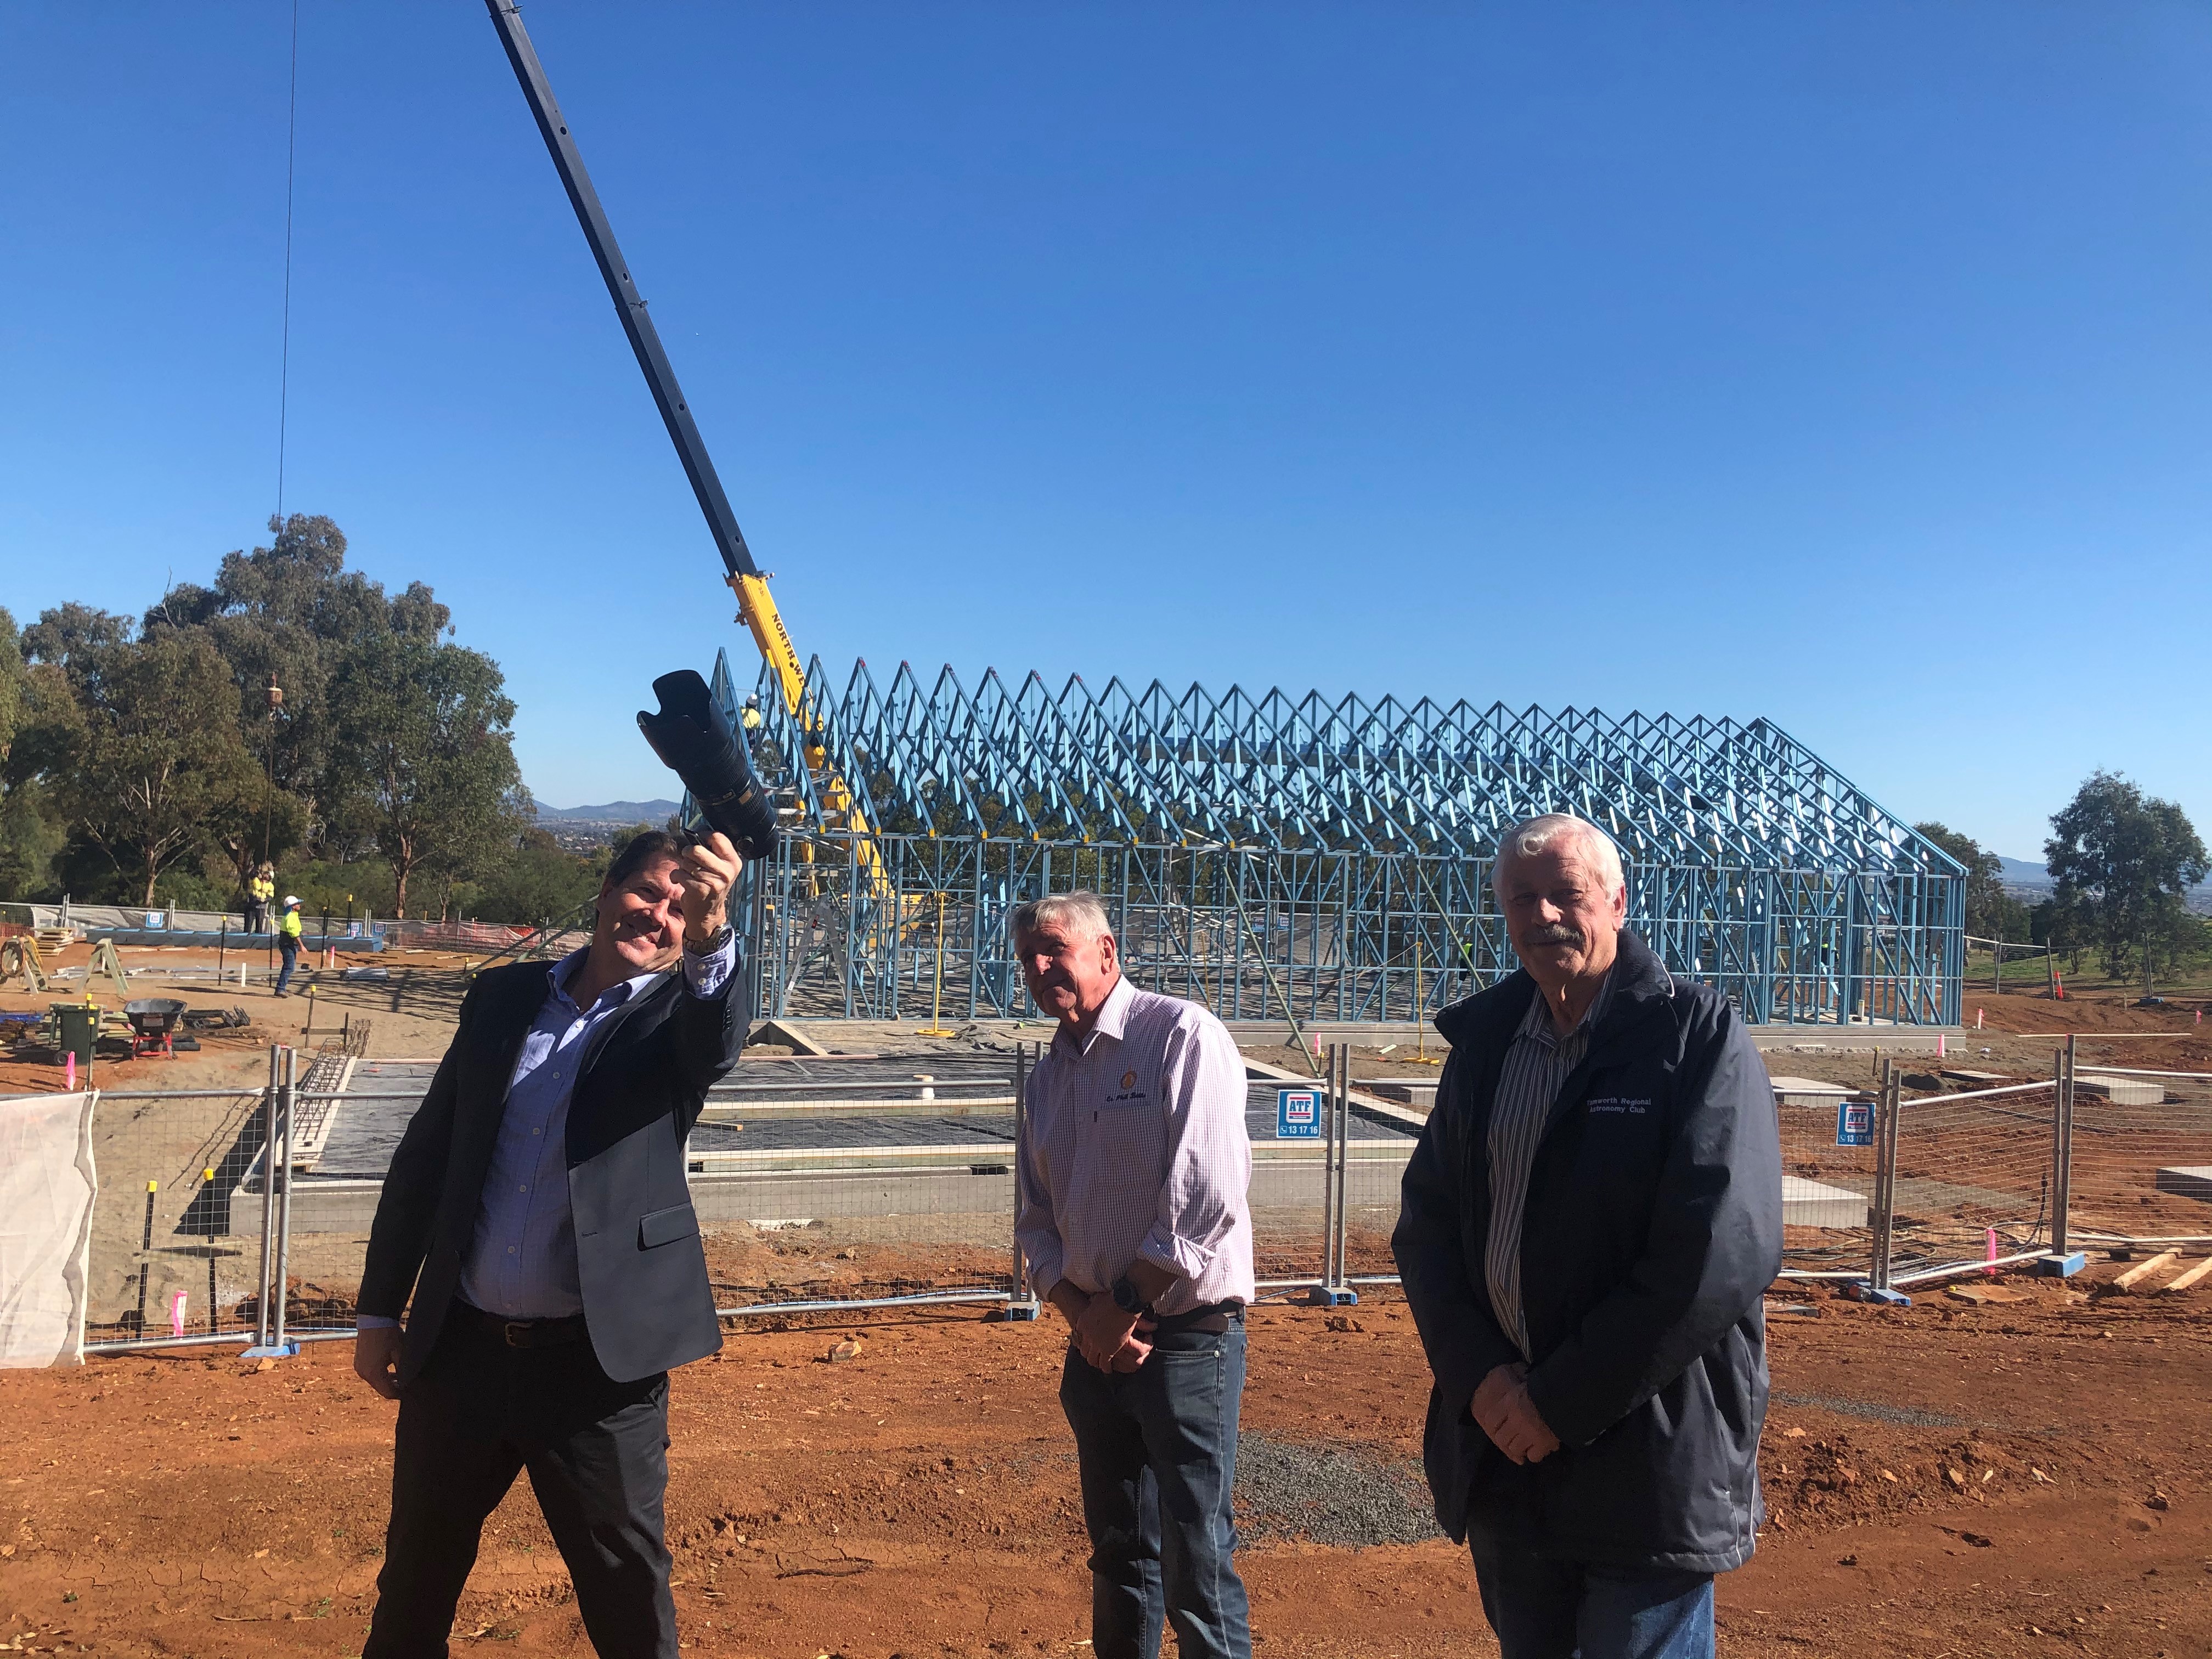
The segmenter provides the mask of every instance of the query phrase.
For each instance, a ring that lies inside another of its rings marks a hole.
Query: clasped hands
[[[1529,1367],[1517,1362],[1492,1368],[1478,1387],[1469,1404],[1470,1414],[1503,1453],[1517,1464],[1535,1463],[1559,1449],[1560,1443],[1532,1403],[1526,1382]]]
[[[1117,1306],[1110,1294],[1101,1292],[1090,1295],[1079,1316],[1071,1322],[1075,1345],[1085,1360],[1101,1370],[1129,1373],[1138,1370],[1152,1352],[1152,1344],[1146,1340],[1155,1328],[1154,1322],[1140,1314],[1128,1314]]]
[[[1046,1297],[1068,1322],[1074,1346],[1085,1361],[1102,1370],[1127,1373],[1136,1371],[1151,1354],[1152,1346],[1147,1339],[1157,1326],[1146,1314],[1124,1312],[1108,1292],[1087,1292],[1063,1277],[1055,1283]]]

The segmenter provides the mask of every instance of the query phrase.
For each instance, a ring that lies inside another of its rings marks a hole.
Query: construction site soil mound
[[[1964,1023],[1972,1027],[1979,1012],[1985,1030],[2014,1033],[2157,1033],[2185,1036],[2207,1030],[2198,1017],[2208,1000],[2201,995],[2181,995],[2154,1006],[2140,1006],[2136,994],[2106,992],[2068,995],[2056,1000],[2043,994],[1995,993],[1976,988],[1970,979],[1963,988]]]
[[[1911,1309],[1879,1310],[1783,1286],[1771,1299],[1774,1398],[1762,1456],[1771,1515],[1753,1564],[1719,1583],[1722,1650],[1735,1656],[2204,1656],[2212,1639],[2212,1439],[2204,1429],[2212,1291],[2118,1293],[2101,1261],[2083,1283],[1974,1276],[1978,1302],[1923,1289]],[[1054,1398],[1064,1331],[939,1310],[864,1322],[799,1314],[733,1327],[723,1352],[674,1378],[669,1528],[685,1651],[782,1659],[1081,1654],[1089,1605],[1072,1446]],[[352,1378],[342,1342],[267,1364],[181,1351],[98,1359],[80,1370],[0,1376],[0,1647],[125,1655],[358,1655],[386,1522],[392,1408]],[[1404,1305],[1375,1298],[1351,1310],[1256,1309],[1238,1503],[1261,1653],[1332,1659],[1447,1652],[1493,1655],[1464,1553],[1436,1535],[1415,1468],[1428,1376]],[[566,1574],[523,1485],[494,1516],[460,1612],[457,1651],[588,1653]],[[773,1238],[732,1245],[716,1268],[755,1281],[789,1268],[894,1273],[866,1254],[808,1261]]]

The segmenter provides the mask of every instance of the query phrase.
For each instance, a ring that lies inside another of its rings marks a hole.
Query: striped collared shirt
[[[1614,976],[1609,969],[1589,1009],[1573,1031],[1561,1039],[1554,1030],[1549,1006],[1540,988],[1516,1031],[1504,1063],[1492,1108],[1488,1138],[1491,1208],[1485,1263],[1488,1295],[1503,1332],[1533,1361],[1522,1297],[1522,1240],[1528,1182],[1550,1109],[1565,1080],[1586,1054],[1592,1034],[1609,1003]]]
[[[1227,1299],[1249,1303],[1255,1295],[1253,1235],[1248,1198],[1252,1159],[1245,1121],[1246,1073],[1239,1050],[1218,1018],[1199,1004],[1137,989],[1124,978],[1110,994],[1088,1039],[1080,1044],[1065,1031],[1054,1036],[1029,1080],[1018,1159],[1020,1207],[1015,1231],[1037,1291],[1046,1293],[1062,1277],[1086,1293],[1105,1291],[1139,1255],[1176,1275],[1154,1306],[1164,1316]]]

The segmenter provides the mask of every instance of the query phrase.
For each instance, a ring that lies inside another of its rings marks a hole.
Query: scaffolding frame
[[[1965,959],[1963,869],[1771,723],[1363,698],[1107,685],[1097,692],[1075,676],[1055,695],[1035,672],[1013,686],[989,670],[971,693],[948,666],[927,683],[904,663],[884,688],[858,663],[838,695],[817,657],[795,712],[762,673],[755,763],[776,793],[787,834],[774,860],[757,874],[763,1012],[893,1019],[921,1012],[940,971],[948,1014],[971,1020],[1029,1012],[1006,934],[1006,911],[1026,898],[1079,886],[1100,891],[1112,908],[1126,971],[1139,984],[1204,1001],[1227,1019],[1413,1020],[1514,971],[1516,963],[1487,881],[1498,835],[1539,811],[1571,811],[1611,834],[1628,868],[1631,921],[1674,973],[1717,986],[1752,1024],[1958,1024]],[[734,720],[740,699],[725,653],[711,685]],[[854,807],[874,830],[864,837],[849,828]]]

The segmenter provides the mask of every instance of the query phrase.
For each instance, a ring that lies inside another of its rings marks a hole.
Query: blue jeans
[[[1148,1360],[1133,1374],[1102,1373],[1069,1348],[1060,1397],[1076,1439],[1085,1526],[1091,1542],[1093,1650],[1097,1659],[1157,1659],[1164,1623],[1176,1632],[1181,1659],[1250,1659],[1248,1596],[1231,1559],[1236,1542],[1231,1503],[1239,1410],[1245,1371],[1246,1330],[1237,1322],[1225,1333],[1160,1332]]]
[[[1502,1659],[1711,1659],[1716,1649],[1711,1576],[1662,1568],[1615,1568],[1547,1558],[1477,1538],[1471,1544],[1485,1613],[1500,1643]]]
[[[288,935],[280,935],[277,941],[282,963],[274,988],[276,995],[285,994],[289,981],[297,966],[299,953],[298,943]]]

